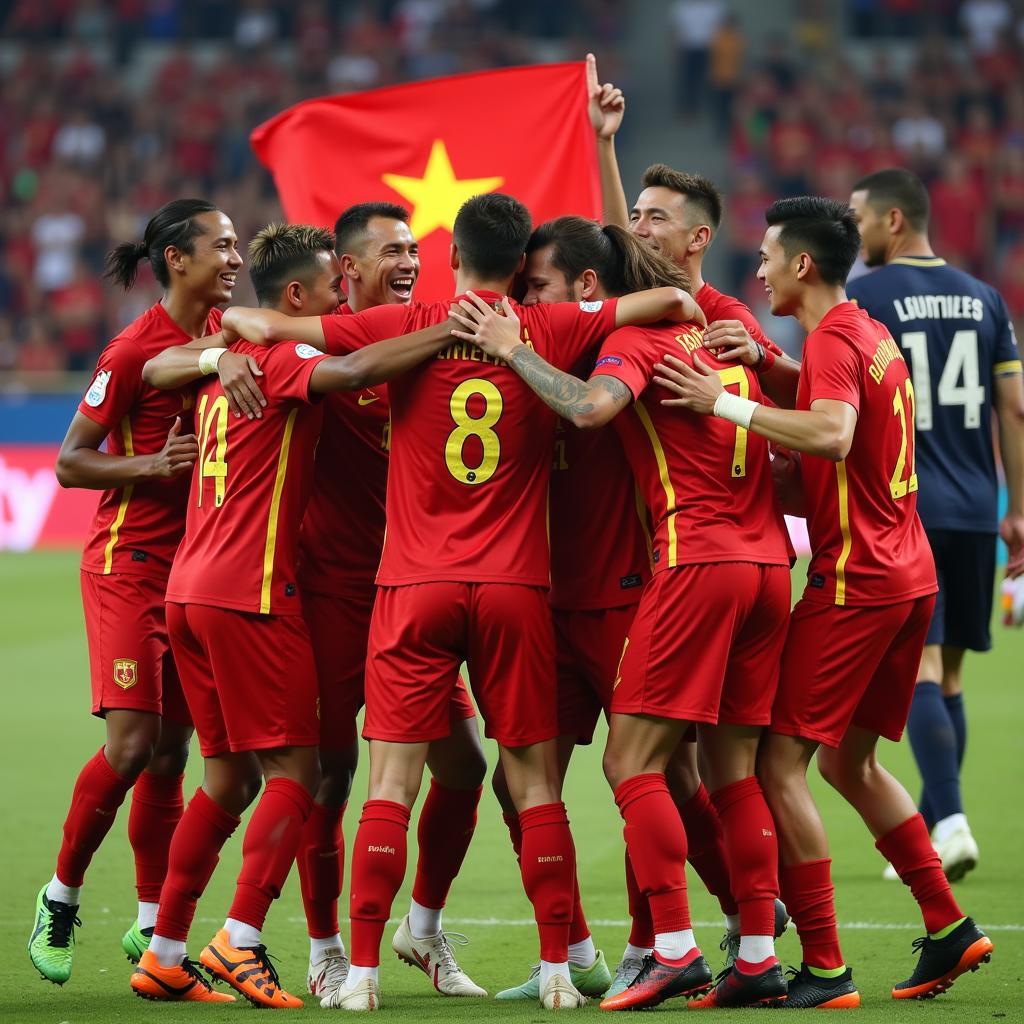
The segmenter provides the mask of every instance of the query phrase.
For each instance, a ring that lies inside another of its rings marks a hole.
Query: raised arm
[[[719,375],[694,355],[695,369],[676,357],[667,354],[663,362],[655,364],[654,382],[663,386],[677,397],[662,399],[662,405],[684,407],[700,413],[719,416],[757,433],[786,448],[836,461],[844,459],[850,450],[858,418],[856,409],[845,402],[828,399],[816,399],[807,411],[773,408],[726,392]]]
[[[653,323],[665,320],[681,323],[692,322],[706,327],[706,317],[692,296],[677,287],[659,287],[625,295],[617,299],[615,327]]]
[[[256,345],[269,345],[284,341],[299,341],[324,351],[326,346],[321,317],[293,317],[270,309],[233,306],[225,310],[222,319],[222,327]]]
[[[398,376],[434,355],[451,342],[455,321],[446,320],[437,324],[400,337],[384,340],[363,347],[342,357],[332,357],[319,361],[310,378],[310,390],[316,393],[357,390],[387,381]]]
[[[461,300],[460,307],[453,307],[451,316],[460,326],[451,332],[456,336],[475,343],[487,353],[506,362],[545,403],[560,416],[582,429],[592,429],[606,424],[634,399],[627,385],[615,377],[598,374],[586,381],[553,367],[520,339],[521,322],[506,297],[502,299],[503,316],[471,292],[470,298]]]
[[[1008,576],[1024,575],[1024,379],[1019,372],[995,378],[994,401],[999,429],[1000,451],[1008,492],[1008,508],[1000,526],[1000,533],[1010,552],[1006,572]]]
[[[615,136],[621,125],[625,107],[625,101],[622,92],[610,83],[601,84],[598,77],[595,55],[587,53],[586,70],[588,101],[588,111],[596,136],[602,199],[602,220],[604,224],[614,224],[624,228],[628,227],[629,212],[615,152]]]
[[[167,439],[161,451],[154,454],[123,456],[98,451],[109,430],[80,412],[75,413],[58,455],[54,471],[61,487],[106,490],[152,480],[176,476],[191,470],[198,455],[198,444],[194,434],[181,434],[181,417],[176,418],[169,431]]]

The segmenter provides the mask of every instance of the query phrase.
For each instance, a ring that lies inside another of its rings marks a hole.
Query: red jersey
[[[240,340],[231,350],[254,357],[265,375],[259,383],[268,403],[260,420],[232,417],[220,381],[215,377],[202,384],[197,394],[197,419],[200,450],[189,496],[185,535],[174,561],[167,588],[167,601],[208,605],[251,613],[285,615],[302,613],[295,568],[299,527],[312,484],[314,448],[320,431],[321,411],[308,392],[312,370],[325,356],[310,346],[287,341],[268,348]]]
[[[650,575],[651,552],[646,509],[617,435],[611,426],[590,430],[579,430],[559,417],[556,425],[555,448],[550,488],[551,606],[566,610],[593,610],[636,604]],[[592,359],[577,369],[577,376],[585,376],[594,363]]]
[[[888,328],[850,301],[832,308],[805,341],[796,408],[807,411],[816,399],[843,401],[857,409],[858,418],[850,453],[839,463],[806,454],[802,455],[802,476],[808,511],[808,529],[812,550],[804,599],[839,605],[870,605],[896,603],[937,591],[933,557],[917,512],[914,433],[915,399],[907,365]]]
[[[614,376],[629,387],[637,402],[614,420],[632,470],[656,525],[653,558],[655,572],[681,565],[740,561],[773,565],[788,565],[786,533],[771,476],[767,440],[727,421],[660,404],[669,392],[650,386],[654,364],[670,353],[691,364],[696,351],[703,362],[718,372],[727,388],[758,402],[762,398],[756,373],[742,365],[717,361],[702,345],[703,331],[694,325],[662,324],[646,327],[626,327],[615,332],[602,346],[593,374]]]
[[[176,416],[182,416],[181,434],[192,432],[193,389],[162,391],[147,385],[140,376],[145,363],[168,347],[187,344],[193,339],[173,321],[159,301],[125,328],[101,353],[93,380],[77,410],[109,431],[106,443],[108,454],[129,456],[155,454],[163,448]],[[84,550],[81,566],[85,571],[103,574],[119,573],[165,579],[183,533],[189,478],[185,472],[174,477],[131,484],[103,491]],[[221,310],[211,309],[204,333],[213,334],[220,330]]]
[[[392,445],[386,508],[388,525],[377,583],[387,585],[434,581],[506,582],[548,587],[550,576],[546,516],[555,416],[511,369],[468,342],[454,341],[434,357],[390,383]],[[616,300],[602,302],[514,306],[522,324],[522,338],[547,360],[566,369],[614,329]],[[322,318],[328,352],[348,352],[368,343],[413,332],[446,319],[451,301],[377,307],[351,316]],[[494,293],[479,293],[490,302],[501,298]]]
[[[363,594],[374,584],[385,533],[385,506],[390,438],[390,406],[386,384],[356,392],[336,392],[325,396],[323,423],[316,451],[313,488],[300,531],[299,577],[302,590],[329,595]],[[342,304],[334,315],[352,315],[350,308]]]
[[[740,300],[717,291],[706,282],[694,297],[704,314],[709,325],[719,320],[739,320],[745,327],[752,339],[777,355],[782,355],[782,349],[766,336],[752,311]]]

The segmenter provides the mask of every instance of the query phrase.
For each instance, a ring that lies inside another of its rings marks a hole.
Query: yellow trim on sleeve
[[[122,491],[122,497],[116,514],[111,524],[109,532],[109,539],[104,551],[104,564],[103,575],[111,574],[114,549],[118,541],[119,532],[125,518],[128,505],[133,494],[134,484],[126,484]],[[121,427],[124,451],[125,456],[135,456],[131,428],[130,419],[127,415],[122,418]]]
[[[946,265],[946,260],[936,257],[908,257],[898,257],[889,261],[889,264],[895,264],[919,267],[940,267]]]
[[[677,513],[673,510],[676,504],[675,492],[670,479],[666,456],[648,412],[641,402],[637,401],[633,407],[651,443],[659,474],[661,484],[665,493],[668,514],[666,522],[668,535],[668,567],[677,566],[677,537],[675,519]]]
[[[840,606],[845,605],[846,597],[846,588],[845,567],[852,549],[852,539],[849,521],[849,501],[847,477],[845,460],[841,460],[836,465],[838,492],[838,508],[840,529],[843,541],[841,552],[836,564],[836,584],[835,605]]]
[[[1022,373],[1022,360],[1017,360],[1009,360],[994,364],[993,369],[993,376],[1008,376]]]
[[[269,614],[271,609],[271,592],[280,504],[286,477],[291,438],[299,409],[297,405],[289,414],[284,428],[269,513],[264,557],[260,607],[260,614]]]

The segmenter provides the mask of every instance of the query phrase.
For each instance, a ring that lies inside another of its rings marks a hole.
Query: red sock
[[[640,889],[627,848],[625,855],[625,875],[629,914],[631,918],[631,928],[628,942],[639,948],[654,948],[655,937],[649,902]]]
[[[521,812],[519,817],[522,834],[521,866],[524,889],[533,906],[540,939],[540,959],[552,963],[562,963],[567,960],[575,869],[575,851],[564,804],[560,801],[530,808]]]
[[[920,814],[916,814],[876,841],[877,850],[892,864],[900,878],[911,890],[921,910],[926,930],[930,933],[938,932],[964,916],[953,895],[942,869],[940,859],[930,841],[928,830]]]
[[[80,771],[74,788],[70,807],[63,829],[63,839],[58,856],[56,875],[65,886],[78,887],[84,883],[84,876],[93,856],[112,826],[117,812],[133,783],[114,772],[104,755],[104,747],[100,749]]]
[[[687,837],[678,812],[669,792],[664,774],[648,773],[635,776],[622,783],[615,791],[615,800],[625,823],[624,834],[631,863],[641,891],[648,899],[655,933],[667,933],[691,928],[686,893],[685,864],[687,856]]]
[[[410,812],[403,804],[384,800],[367,800],[364,805],[358,831],[353,842],[350,900],[351,934],[351,963],[361,967],[379,966],[381,938],[396,894],[402,883],[406,869],[408,832]]]
[[[144,770],[133,787],[128,826],[128,838],[134,854],[136,873],[136,887],[139,901],[157,903],[167,870],[167,860],[171,839],[184,811],[182,785],[184,776],[161,776]]]
[[[468,791],[447,788],[432,780],[420,816],[417,835],[419,853],[412,897],[419,905],[433,909],[440,909],[444,907],[450,888],[462,865],[476,827],[478,807],[482,792],[482,785]]]
[[[521,868],[522,838],[522,831],[518,814],[503,812],[502,816],[510,835],[511,843],[518,863]]]
[[[739,907],[741,935],[773,935],[775,923],[774,902],[778,894],[778,848],[774,822],[757,778],[752,776],[717,790],[712,797],[722,828],[733,894]]]
[[[169,847],[167,874],[161,890],[155,933],[169,939],[185,942],[194,916],[197,902],[203,893],[218,863],[220,851],[238,826],[239,820],[220,807],[200,787],[191,799],[174,833]]]
[[[718,900],[723,913],[730,916],[738,913],[737,904],[732,894],[726,853],[721,823],[705,786],[702,782],[691,798],[677,808],[685,830],[688,846],[688,859],[710,894]]]
[[[258,930],[262,928],[271,902],[278,897],[295,860],[305,823],[312,811],[313,797],[303,785],[289,778],[277,777],[268,781],[245,830],[242,853],[242,865],[228,917],[250,925]]]
[[[344,837],[342,821],[346,805],[333,807],[314,802],[311,813],[304,826],[296,859],[309,937],[320,939],[332,938],[339,933],[337,906],[343,884],[344,870]]]
[[[802,946],[804,962],[810,966],[831,970],[845,966],[839,943],[835,915],[833,887],[830,876],[830,858],[780,867],[781,894],[797,930]]]

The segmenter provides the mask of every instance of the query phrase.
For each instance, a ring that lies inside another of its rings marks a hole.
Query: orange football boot
[[[200,955],[200,961],[210,974],[227,983],[255,1006],[286,1009],[303,1007],[302,1000],[282,989],[276,970],[271,962],[265,946],[235,948],[231,946],[226,929],[220,929]]]
[[[145,950],[129,981],[134,993],[142,998],[159,1001],[190,1001],[214,1003],[236,1002],[235,997],[226,993],[215,992],[193,961],[184,958],[179,966],[163,967],[151,951]]]

